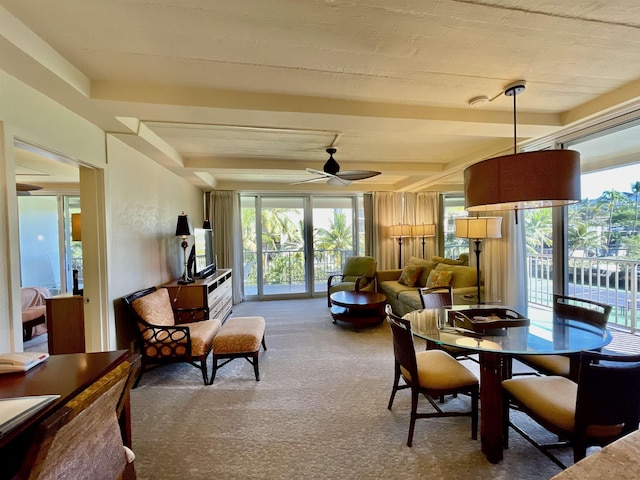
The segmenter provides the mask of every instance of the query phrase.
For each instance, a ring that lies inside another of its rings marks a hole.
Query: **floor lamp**
[[[502,217],[468,217],[464,218],[455,218],[455,237],[473,239],[475,246],[477,278],[477,290],[478,304],[482,303],[481,298],[480,275],[480,256],[481,250],[480,245],[482,239],[493,238],[501,238],[501,227]]]
[[[425,259],[425,238],[430,237],[435,237],[435,224],[421,224],[419,225],[412,225],[412,237],[422,238],[422,258]]]
[[[390,238],[398,238],[399,250],[399,266],[398,268],[402,269],[402,241],[403,237],[411,237],[411,225],[407,224],[399,224],[390,226],[389,235]]]
[[[187,255],[186,251],[188,246],[188,236],[193,235],[193,229],[186,214],[183,211],[182,214],[178,216],[178,218],[175,235],[182,238],[181,246],[183,250],[184,264],[184,271],[183,278],[177,283],[182,284],[189,284],[195,281],[188,276],[188,264]]]

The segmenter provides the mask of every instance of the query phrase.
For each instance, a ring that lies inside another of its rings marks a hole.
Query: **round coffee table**
[[[330,295],[331,309],[334,324],[338,320],[349,323],[354,324],[357,330],[362,325],[376,324],[383,321],[386,316],[384,309],[386,302],[386,296],[380,293],[365,291],[339,291]]]

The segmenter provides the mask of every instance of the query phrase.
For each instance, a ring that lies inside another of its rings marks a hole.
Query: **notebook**
[[[0,437],[10,431],[60,397],[60,395],[40,395],[36,396],[16,397],[0,399]]]

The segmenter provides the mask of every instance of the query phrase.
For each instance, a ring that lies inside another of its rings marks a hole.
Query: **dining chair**
[[[135,478],[135,469],[131,468],[134,457],[133,452],[124,445],[123,436],[118,420],[117,411],[131,384],[130,380],[138,367],[137,362],[124,361],[77,395],[37,426],[24,461],[16,478],[20,480],[73,480],[90,479],[113,480],[124,478]]]
[[[413,438],[416,418],[424,418],[458,416],[471,416],[472,439],[477,439],[479,382],[475,375],[450,355],[441,350],[415,351],[410,321],[401,318],[393,313],[391,307],[387,305],[386,310],[388,322],[391,328],[393,340],[395,364],[395,376],[388,409],[391,410],[397,390],[411,389],[411,412],[407,446],[411,448]],[[433,399],[444,395],[457,393],[469,394],[471,398],[471,411],[443,411]],[[423,394],[436,412],[417,412],[419,394]],[[400,385],[400,376],[404,381],[404,385]]]
[[[561,295],[554,295],[553,302],[553,314],[556,319],[571,319],[604,328],[605,329],[613,306],[590,300]],[[578,377],[579,353],[570,355],[519,355],[514,358],[532,368],[538,373],[549,375],[557,375],[574,379]]]
[[[561,468],[567,468],[558,458],[551,453],[550,449],[567,446],[572,446],[574,463],[586,456],[587,447],[594,445],[603,446],[637,429],[640,421],[640,355],[608,355],[597,352],[581,352],[579,360],[579,374],[577,382],[562,376],[532,376],[513,378],[501,382],[504,395],[503,412],[503,431],[505,447],[508,447],[508,431],[510,426]],[[509,419],[510,406],[514,406],[548,430],[558,435],[563,441],[542,445],[523,429]]]
[[[419,288],[419,294],[423,309],[436,309],[453,305],[453,291],[451,286],[447,286],[431,287],[425,287]],[[443,345],[439,345],[431,341],[426,341],[426,349],[440,349],[445,351],[457,359],[467,359],[476,362],[479,360],[471,356],[476,352],[464,348],[460,348]]]

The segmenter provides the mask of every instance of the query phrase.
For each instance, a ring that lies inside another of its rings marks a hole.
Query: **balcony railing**
[[[636,261],[605,258],[593,258],[569,257],[568,281],[568,295],[605,303],[613,306],[608,323],[620,326],[635,332],[638,327],[637,320],[638,300],[637,296],[640,277],[640,261]],[[553,295],[553,265],[551,255],[528,255],[527,259],[528,273],[528,285],[529,303],[534,305],[551,306]]]

